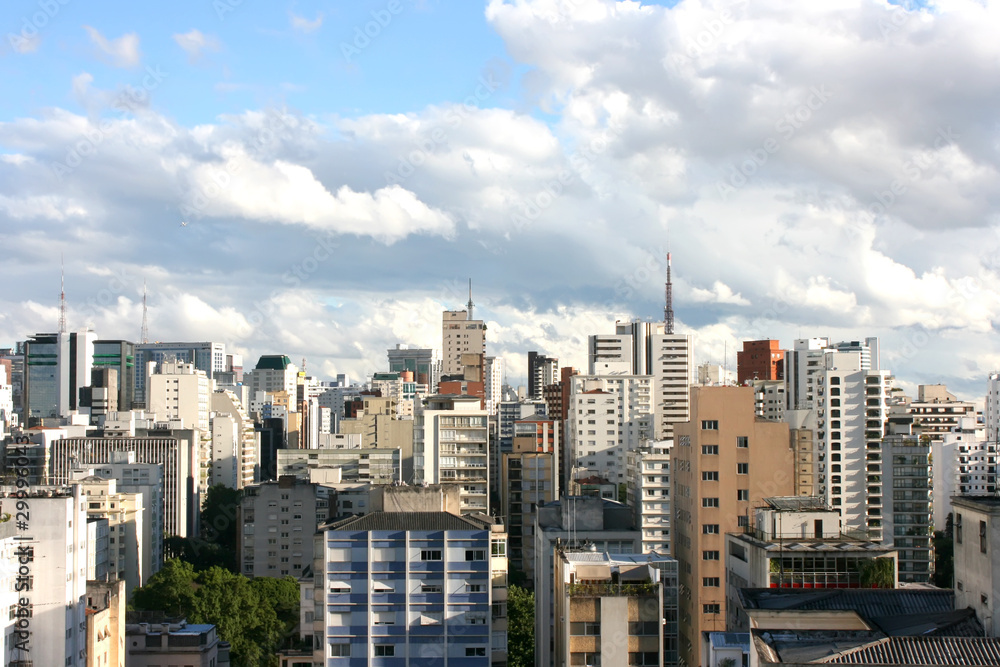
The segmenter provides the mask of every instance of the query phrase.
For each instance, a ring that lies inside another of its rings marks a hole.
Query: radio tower
[[[61,282],[60,305],[59,333],[63,334],[67,332],[66,305],[64,286],[64,262],[61,254]]]
[[[674,315],[672,305],[672,292],[671,269],[671,253],[667,252],[667,269],[665,289],[665,309],[664,313],[665,325],[665,334],[674,334]]]
[[[469,300],[467,306],[468,315],[466,319],[470,321],[473,320],[473,310],[474,304],[472,298],[472,281],[470,277],[469,282]]]
[[[144,344],[148,343],[148,330],[147,307],[147,296],[146,283],[144,279],[144,284],[142,304],[142,322],[140,336],[140,343]]]

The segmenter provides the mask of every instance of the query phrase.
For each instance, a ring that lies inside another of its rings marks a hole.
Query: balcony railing
[[[586,583],[568,584],[567,593],[572,597],[630,597],[652,595],[656,595],[660,585],[649,582],[635,583]]]

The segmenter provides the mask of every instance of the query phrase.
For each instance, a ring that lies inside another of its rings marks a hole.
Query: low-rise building
[[[126,664],[130,667],[158,667],[162,665],[184,665],[192,667],[226,667],[230,666],[229,644],[220,640],[214,624],[188,624],[186,619],[162,620],[155,622],[132,622],[140,617],[129,613],[126,624],[125,635]]]
[[[648,554],[614,555],[592,551],[565,551],[561,549],[556,552],[554,578],[554,665],[673,665],[677,663],[677,561],[666,556]]]
[[[974,608],[984,621],[987,635],[1000,638],[1000,615],[995,612],[1000,594],[1000,573],[997,569],[1000,551],[1000,496],[957,496],[952,498],[954,517],[953,531],[954,543],[955,593],[957,606]]]

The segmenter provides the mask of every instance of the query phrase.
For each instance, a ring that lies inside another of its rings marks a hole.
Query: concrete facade
[[[955,605],[958,609],[972,607],[982,621],[988,637],[1000,637],[1000,614],[995,613],[1000,599],[1000,573],[995,566],[1000,552],[1000,498],[984,496],[954,496],[952,500],[954,515],[954,531]]]

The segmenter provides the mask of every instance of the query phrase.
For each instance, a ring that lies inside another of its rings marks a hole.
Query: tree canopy
[[[184,616],[190,623],[210,623],[215,625],[221,639],[230,643],[232,664],[241,667],[262,667],[272,665],[275,652],[295,629],[298,621],[298,583],[292,576],[279,579],[260,577],[252,580],[219,567],[212,567],[197,573],[193,566],[178,559],[170,559],[150,580],[146,586],[136,589],[133,596],[133,607],[138,610],[161,611],[174,616]]]
[[[534,667],[534,618],[535,612],[534,593],[515,585],[510,585],[508,589],[508,601],[507,605],[508,621],[508,667]]]

